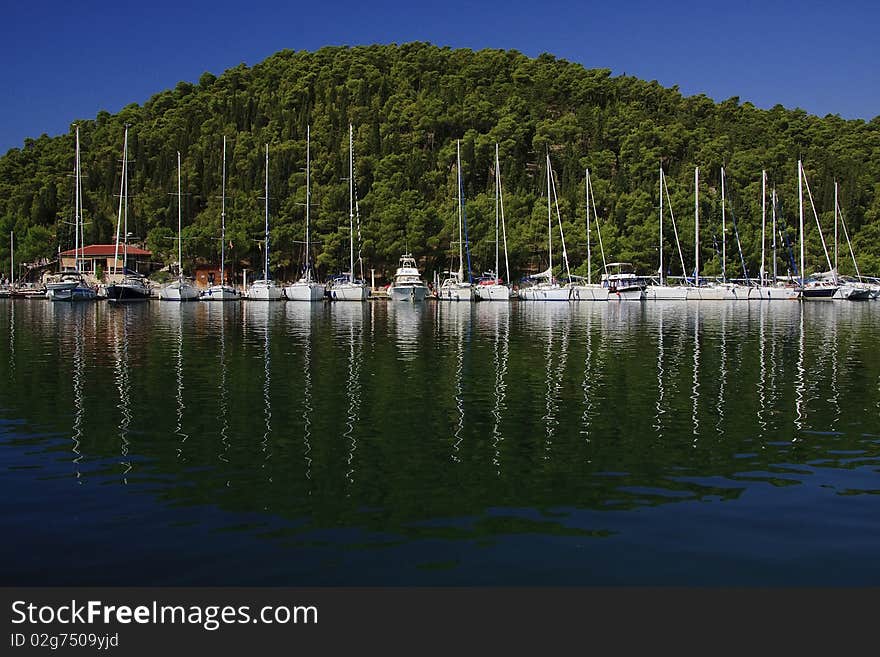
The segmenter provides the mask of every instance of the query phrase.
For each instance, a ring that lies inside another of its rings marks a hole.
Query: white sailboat
[[[338,279],[332,282],[329,288],[329,295],[332,300],[347,301],[365,301],[369,295],[369,289],[364,281],[355,279],[354,266],[354,210],[355,206],[354,195],[353,137],[353,127],[350,123],[349,130],[349,175],[350,223],[350,266],[345,278]]]
[[[776,268],[777,258],[776,219],[776,192],[773,188],[771,196],[772,212],[772,229],[773,239],[772,243],[773,259],[772,276],[768,279],[765,268],[766,226],[766,171],[762,170],[762,231],[761,264],[759,272],[759,284],[752,289],[752,295],[749,299],[768,300],[796,300],[799,296],[799,291],[795,286],[783,284],[777,281]]]
[[[105,288],[106,299],[111,302],[142,300],[148,300],[151,295],[150,289],[144,277],[136,272],[128,272],[127,267],[128,246],[127,235],[128,162],[127,150],[128,136],[128,126],[126,123],[124,134],[123,154],[119,201],[113,267],[113,271],[108,277],[109,284]],[[121,276],[118,271],[120,244],[120,232],[124,229],[126,235],[123,245],[123,268]]]
[[[74,267],[69,270],[62,270],[57,280],[46,282],[46,297],[54,301],[64,301],[95,300],[97,296],[96,290],[85,282],[80,269],[84,244],[84,224],[82,214],[82,196],[79,127],[77,124],[76,129],[75,173],[75,199],[74,222],[75,241],[74,256]]]
[[[177,280],[161,288],[159,295],[160,300],[185,302],[198,300],[199,296],[199,292],[196,288],[189,280],[185,278],[183,273],[182,252],[182,215],[181,168],[180,153],[178,150],[177,155],[178,185],[178,275]]]
[[[310,127],[307,127],[306,170],[306,190],[305,213],[306,217],[305,236],[305,269],[300,279],[284,288],[284,295],[288,300],[313,302],[324,300],[324,285],[318,282],[315,278],[310,259]]]
[[[457,176],[457,184],[459,248],[459,270],[445,272],[449,275],[441,284],[437,292],[437,300],[464,301],[472,301],[474,297],[473,287],[470,281],[465,279],[464,248],[463,221],[463,200],[461,176],[460,143],[457,139],[457,158],[456,162]],[[468,271],[468,279],[470,276],[470,271]]]
[[[276,301],[282,299],[282,289],[276,285],[275,281],[269,278],[269,250],[270,244],[269,221],[269,192],[268,188],[269,172],[269,149],[268,142],[265,146],[265,207],[264,258],[263,278],[253,282],[246,292],[246,298],[250,300],[269,301]]]
[[[724,300],[726,296],[726,291],[723,287],[712,284],[704,285],[700,283],[700,242],[699,219],[699,167],[695,167],[695,190],[694,194],[695,228],[695,261],[694,278],[695,286],[688,291],[688,299],[705,300]]]
[[[226,171],[226,137],[224,134],[223,141],[223,155],[221,197],[221,253],[220,280],[219,284],[212,285],[206,290],[201,293],[200,299],[210,301],[219,301],[238,300],[240,297],[238,291],[231,285],[226,282],[225,255],[225,246],[226,242],[225,233],[225,199]]]
[[[726,201],[725,170],[722,166],[720,171],[721,179],[721,191],[722,201],[721,205],[722,223],[722,279],[720,283],[710,284],[709,287],[720,288],[724,299],[732,301],[743,300],[747,301],[755,298],[757,291],[755,286],[751,285],[745,285],[733,281],[729,281],[727,277],[726,260]],[[739,246],[739,240],[738,233],[736,231],[738,248]],[[734,229],[736,229],[735,217],[734,219]],[[743,267],[745,271],[745,264],[743,260]]]
[[[609,291],[612,285],[617,295],[617,285],[618,279],[608,279],[609,272],[605,257],[593,195],[589,169],[585,169],[586,226],[587,250],[587,272],[586,281],[581,279],[573,285],[573,300],[582,301],[607,301],[609,297]],[[591,200],[593,201],[592,212],[595,216],[596,228],[602,259],[602,283],[597,284],[592,282],[591,233],[590,225],[592,221],[591,212]],[[641,287],[639,287],[638,298],[641,298]]]
[[[548,205],[548,246],[549,264],[548,269],[540,273],[530,276],[530,278],[539,281],[532,285],[520,288],[518,292],[519,299],[531,301],[569,301],[572,291],[570,285],[560,285],[553,274],[551,193],[554,187],[552,183],[552,173],[549,152],[546,157]],[[557,203],[557,211],[565,266],[571,283],[569,266],[562,231],[561,217],[559,216]]]
[[[499,276],[500,263],[499,258],[499,240],[503,235],[505,265],[506,271],[506,280],[510,282],[510,274],[508,257],[501,182],[500,162],[498,152],[498,145],[496,142],[495,149],[495,266],[493,271],[487,273],[479,282],[474,291],[476,299],[490,301],[509,301],[512,295],[509,287]],[[499,234],[499,224],[501,229]]]
[[[659,245],[659,265],[657,282],[647,286],[645,290],[645,297],[650,300],[673,300],[684,301],[688,299],[689,284],[687,284],[687,272],[679,239],[670,197],[665,180],[665,174],[661,164],[660,169],[660,180],[659,184],[660,200]],[[670,215],[683,276],[686,284],[682,285],[668,285],[665,272],[663,254],[664,198],[665,196]]]

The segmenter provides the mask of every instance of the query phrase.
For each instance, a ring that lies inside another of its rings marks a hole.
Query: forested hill
[[[498,143],[513,277],[547,267],[546,152],[558,177],[559,204],[571,267],[584,274],[586,255],[584,173],[590,168],[606,259],[632,261],[642,273],[657,271],[659,166],[664,167],[687,268],[693,268],[694,166],[699,166],[703,272],[720,273],[721,221],[720,168],[726,167],[728,273],[739,276],[742,268],[735,241],[738,234],[749,274],[756,276],[760,254],[762,167],[779,193],[781,218],[794,240],[798,218],[797,159],[802,158],[825,236],[832,249],[834,180],[840,183],[840,203],[862,272],[880,273],[880,116],[869,122],[817,116],[779,106],[764,111],[733,98],[717,104],[705,96],[683,97],[677,89],[567,62],[546,54],[533,59],[515,51],[447,49],[423,43],[281,52],[250,68],[241,64],[218,77],[206,72],[195,85],[183,82],[145,102],[79,122],[81,132],[87,242],[111,242],[115,234],[124,124],[130,124],[130,231],[167,263],[176,258],[176,150],[183,158],[185,265],[218,260],[223,135],[229,138],[227,190],[228,239],[236,266],[260,264],[264,213],[264,144],[268,143],[272,273],[281,279],[293,277],[301,265],[305,210],[306,129],[311,125],[313,252],[322,277],[348,268],[348,125],[354,124],[355,179],[366,274],[389,275],[405,249],[417,256],[427,277],[449,265],[457,234],[455,150],[460,138],[467,223],[474,274],[494,265],[494,147]],[[72,247],[74,129],[67,135],[30,140],[0,158],[0,231],[17,235],[16,261],[28,261]],[[808,198],[808,269],[827,268]],[[681,271],[667,215],[665,248],[672,275]],[[848,251],[840,252],[841,271],[853,271]],[[602,262],[593,233],[593,270]],[[562,264],[556,233],[554,264]],[[8,263],[9,245],[0,248],[1,261]]]

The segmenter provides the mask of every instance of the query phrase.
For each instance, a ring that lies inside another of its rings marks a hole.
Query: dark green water
[[[0,584],[535,584],[880,585],[880,303],[538,304],[294,304],[54,304],[43,301],[4,301],[0,303],[0,521]]]

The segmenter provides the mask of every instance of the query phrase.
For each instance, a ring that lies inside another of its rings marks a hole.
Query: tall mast
[[[506,235],[506,226],[504,217],[503,198],[502,185],[500,167],[500,162],[498,159],[498,154],[497,143],[496,145],[496,173],[498,180],[498,189],[502,235],[504,242],[504,248],[506,272],[506,280],[509,285],[510,281],[510,275]],[[496,270],[496,277],[498,276],[498,272]]]
[[[759,286],[765,286],[765,243],[766,221],[766,171],[762,169],[762,210],[761,214],[762,218],[761,238],[761,264],[759,274]]]
[[[183,279],[182,254],[182,208],[181,169],[181,159],[179,150],[177,153],[178,183],[178,253],[179,275],[179,279]]]
[[[354,195],[353,188],[353,128],[351,123],[349,129],[349,180],[350,202],[350,278],[349,276],[350,283],[354,283],[354,240],[353,233],[354,203],[353,199]]]
[[[15,284],[14,261],[14,232],[10,230],[10,287],[14,288]]]
[[[662,165],[661,163],[660,168],[660,181],[659,185],[660,189],[660,205],[659,228],[659,276],[660,284],[664,285],[665,276],[664,275],[663,252],[663,179],[664,175]]]
[[[777,240],[776,217],[776,191],[774,186],[771,193],[772,205],[772,219],[773,239],[772,243],[773,255],[773,279],[772,279],[774,286],[777,279]]]
[[[724,167],[721,167],[721,182],[722,204],[722,280],[725,284],[727,282],[726,275],[726,214],[725,181]]]
[[[269,248],[269,195],[268,191],[269,177],[269,155],[268,142],[265,145],[265,237],[264,272],[264,280],[268,282]]]
[[[590,232],[590,182],[589,169],[587,168],[585,172],[586,213],[586,227],[587,249],[587,282],[589,286],[591,283],[591,255]]]
[[[457,140],[457,166],[458,208],[459,230],[459,260],[460,264],[459,271],[459,281],[463,281],[464,272],[463,257],[463,233],[462,209],[463,205],[461,175],[460,148],[460,140]]]
[[[80,265],[80,246],[79,242],[80,228],[80,153],[79,126],[76,124],[76,140],[75,163],[75,220],[74,224],[75,232],[75,246],[74,250],[75,260],[75,270],[79,273]]]
[[[495,225],[496,230],[495,249],[495,265],[494,272],[496,284],[499,277],[499,243],[500,239],[499,223],[500,211],[499,207],[500,193],[500,167],[498,149],[498,145],[496,141],[495,148],[495,181],[496,185],[495,196]]]
[[[695,192],[694,196],[695,202],[695,285],[699,286],[699,268],[700,264],[699,255],[699,203],[698,199],[699,181],[699,168],[695,166]]]
[[[550,277],[547,282],[552,281],[553,275],[552,242],[552,225],[551,202],[551,190],[550,192],[551,178],[549,151],[546,156],[547,180],[547,196],[548,218],[548,241],[549,267]]]
[[[223,153],[222,174],[221,197],[221,259],[220,282],[221,285],[225,284],[225,196],[226,174],[226,137],[224,134],[223,141]]]
[[[834,265],[833,274],[835,285],[838,281],[838,184],[836,180],[834,182]]]
[[[123,218],[124,202],[126,191],[127,139],[128,127],[126,123],[124,134],[124,144],[123,151],[122,168],[120,184],[120,193],[116,232],[116,237],[113,267],[113,273],[115,274],[119,271],[117,266],[118,262],[120,236]]]
[[[123,275],[127,266],[127,257],[128,253],[127,244],[128,233],[127,226],[127,208],[128,186],[128,170],[127,147],[127,142],[128,126],[126,123],[125,130],[124,146],[123,161],[123,193],[122,197],[123,209],[124,238],[123,265]]]
[[[805,278],[804,268],[805,252],[804,218],[803,203],[803,189],[802,184],[803,168],[801,160],[798,160],[798,183],[799,205],[799,221],[800,243],[800,271],[801,287],[803,290]]]
[[[311,282],[310,253],[310,126],[307,126],[307,145],[306,180],[306,231],[305,236],[306,240],[306,279]]]

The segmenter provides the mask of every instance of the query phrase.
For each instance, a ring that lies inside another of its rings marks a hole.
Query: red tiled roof
[[[88,245],[81,249],[81,257],[113,257],[116,252],[116,248],[115,244],[99,244],[95,245]],[[127,251],[128,255],[141,256],[152,256],[151,252],[132,246],[120,245],[119,250],[120,257]],[[75,248],[61,253],[62,256],[74,256],[78,254]]]

